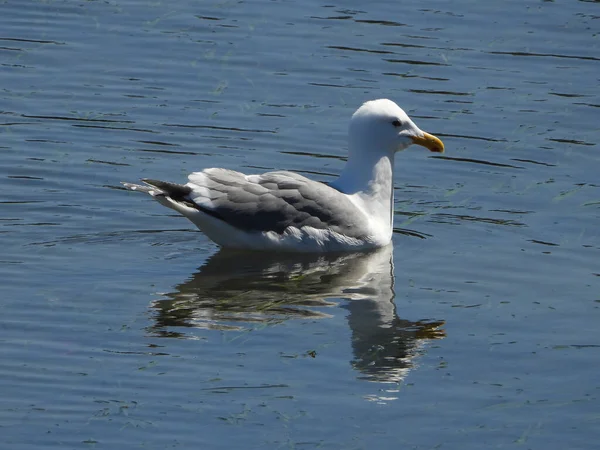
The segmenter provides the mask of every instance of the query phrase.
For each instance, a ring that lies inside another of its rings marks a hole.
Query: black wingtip
[[[167,195],[175,200],[183,199],[192,192],[192,189],[188,186],[175,183],[167,182],[159,180],[145,178],[141,180],[147,184],[163,191],[165,195]]]

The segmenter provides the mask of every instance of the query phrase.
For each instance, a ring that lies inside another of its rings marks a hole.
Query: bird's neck
[[[332,183],[333,187],[346,194],[351,196],[371,219],[377,222],[391,234],[393,223],[393,184],[394,152],[380,152],[357,151],[351,147],[349,151],[348,161],[339,178]]]

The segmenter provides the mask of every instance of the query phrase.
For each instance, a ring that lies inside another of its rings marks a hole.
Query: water
[[[0,3],[0,146],[4,160],[0,180],[1,379],[0,440],[3,448],[420,448],[593,448],[600,437],[599,390],[600,183],[598,176],[599,97],[598,2],[583,1],[549,2],[383,2],[334,4],[313,2],[86,2],[10,0]],[[343,167],[347,119],[362,101],[390,97],[406,109],[420,127],[443,138],[447,154],[434,157],[415,147],[397,156],[394,248],[366,255],[288,258],[222,252],[191,225],[143,196],[123,191],[118,182],[150,177],[182,182],[188,172],[212,165],[250,172],[288,168],[327,181]]]

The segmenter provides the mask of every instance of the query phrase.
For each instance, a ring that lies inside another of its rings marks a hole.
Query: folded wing
[[[247,231],[273,231],[281,234],[289,227],[302,228],[329,229],[353,238],[363,239],[368,235],[367,219],[346,196],[326,184],[311,180],[298,174],[284,171],[270,172],[260,175],[247,175],[234,171],[223,169],[207,169],[203,171],[191,174],[187,185],[191,190],[187,197],[198,209],[235,227]]]

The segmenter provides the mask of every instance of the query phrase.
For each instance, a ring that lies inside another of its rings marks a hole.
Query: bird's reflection
[[[327,310],[345,299],[344,306],[348,311],[348,322],[352,333],[353,365],[366,379],[380,381],[400,381],[413,364],[414,355],[426,341],[444,337],[441,321],[411,321],[399,318],[396,313],[392,256],[392,245],[372,252],[364,253],[307,255],[289,254],[262,254],[223,250],[214,255],[187,281],[177,286],[175,291],[154,302],[155,322],[150,331],[155,335],[179,337],[184,333],[176,327],[196,327],[225,330],[241,330],[256,324],[266,324],[296,318],[328,318]]]

